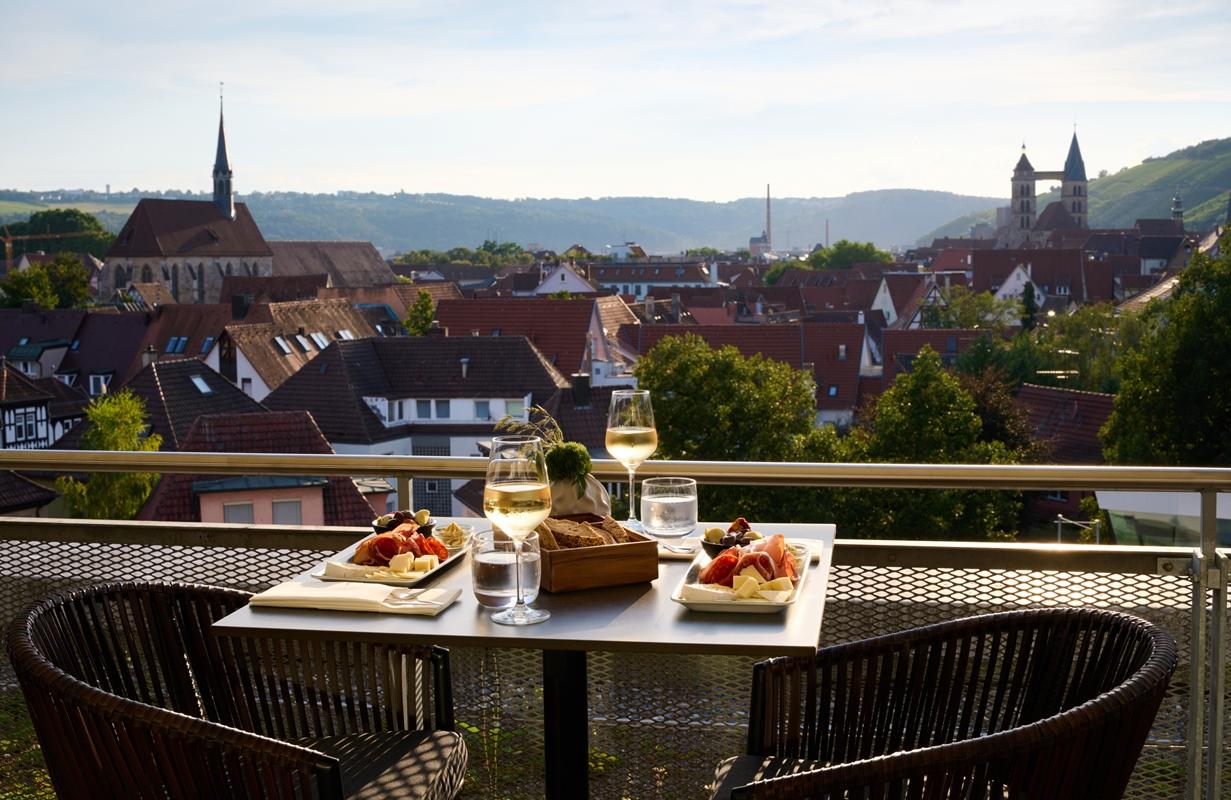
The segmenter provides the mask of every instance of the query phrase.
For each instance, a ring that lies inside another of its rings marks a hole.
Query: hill
[[[1090,228],[1130,228],[1138,218],[1169,218],[1172,199],[1178,189],[1185,206],[1185,227],[1191,230],[1208,230],[1225,221],[1228,210],[1227,194],[1231,187],[1231,138],[1206,141],[1156,158],[1147,158],[1137,166],[1123,168],[1115,174],[1090,180],[1089,188]],[[970,227],[977,222],[994,223],[995,213],[993,209],[959,217],[920,238],[919,243],[928,243],[936,236],[968,236]],[[1058,190],[1054,189],[1038,198],[1038,208],[1043,210],[1048,202],[1059,199]],[[1007,195],[997,205],[1007,205]]]
[[[349,192],[318,194],[278,192],[242,195],[268,239],[368,240],[387,252],[424,248],[444,250],[459,245],[476,246],[486,239],[540,244],[559,251],[577,242],[598,253],[606,245],[636,240],[652,253],[675,253],[690,247],[709,246],[732,249],[747,247],[749,237],[759,235],[764,225],[764,198],[748,198],[725,202],[706,202],[683,199],[636,197],[504,200],[444,194],[384,194]],[[828,218],[831,240],[872,241],[883,248],[909,243],[947,219],[996,206],[998,199],[921,190],[897,189],[861,192],[835,198],[777,198],[772,202],[775,246],[809,248],[823,240]],[[201,197],[185,192],[145,192],[104,195],[96,192],[62,190],[38,193],[0,192],[0,201],[22,207],[72,206],[95,213],[108,229],[117,231],[140,196]],[[26,218],[29,212],[7,214],[0,205],[0,222]]]

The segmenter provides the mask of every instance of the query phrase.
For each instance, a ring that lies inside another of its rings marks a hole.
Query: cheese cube
[[[736,599],[746,599],[754,597],[759,589],[760,585],[759,576],[755,577],[742,574],[734,577],[733,582],[733,587],[735,590]]]
[[[769,602],[784,603],[790,599],[791,591],[780,591],[766,590],[762,589],[757,594],[758,597]]]
[[[785,591],[789,592],[794,588],[790,578],[782,577],[764,583],[760,588],[767,591]]]
[[[396,555],[391,558],[389,562],[389,569],[394,572],[404,573],[409,571],[415,567],[413,566],[415,559],[414,554],[409,552]]]
[[[682,586],[680,592],[681,599],[692,602],[734,601],[735,597],[735,589],[718,584],[701,584],[687,583]]]
[[[758,584],[762,583],[764,579],[759,570],[752,566],[747,566],[739,574],[739,576],[750,577],[757,581]]]
[[[439,560],[437,556],[433,555],[428,555],[414,559],[414,564],[413,569],[420,571],[427,572],[432,570],[439,566]]]

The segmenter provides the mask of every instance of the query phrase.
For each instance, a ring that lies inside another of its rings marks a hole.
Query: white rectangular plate
[[[461,549],[449,548],[449,558],[433,570],[423,573],[420,577],[411,579],[401,578],[389,573],[387,577],[379,575],[369,577],[365,574],[327,575],[324,562],[308,574],[317,580],[377,583],[393,586],[407,587],[416,585],[435,578],[441,571],[449,568],[462,560],[462,556],[469,550],[474,540],[474,533],[469,532]],[[360,543],[371,537],[365,537],[346,549],[332,556],[326,560],[343,564],[352,569],[365,569],[372,573],[382,570],[378,567],[362,567],[349,563]]]
[[[708,601],[685,600],[681,595],[683,586],[687,583],[696,583],[699,571],[713,559],[702,550],[693,561],[684,578],[674,591],[670,599],[694,611],[728,613],[775,613],[788,608],[796,602],[807,578],[811,559],[811,551],[822,546],[821,542],[813,540],[787,540],[787,544],[795,556],[795,564],[799,579],[788,599],[782,602],[776,602],[760,599],[754,600]]]

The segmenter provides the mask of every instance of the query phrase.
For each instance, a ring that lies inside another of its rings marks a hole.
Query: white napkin
[[[418,590],[398,589],[381,584],[345,582],[313,583],[293,581],[280,584],[253,596],[249,605],[263,606],[373,612],[435,616],[451,604],[460,596],[460,589],[433,588]]]

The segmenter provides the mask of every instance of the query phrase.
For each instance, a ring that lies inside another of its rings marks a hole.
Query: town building
[[[1025,244],[1041,245],[1052,231],[1060,229],[1088,229],[1088,183],[1083,160],[1075,131],[1063,169],[1058,171],[1036,170],[1027,157],[1024,145],[1011,179],[1010,206],[1001,209],[998,215],[1000,225],[997,236],[1001,247],[1019,247]],[[1050,204],[1040,213],[1036,206],[1038,181],[1057,181],[1061,183],[1060,199]]]

